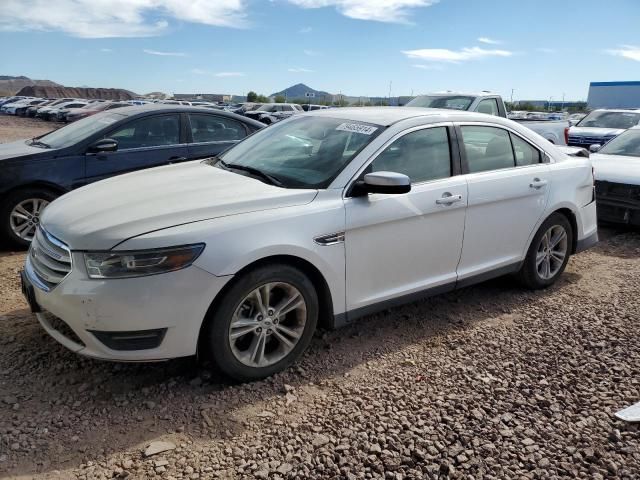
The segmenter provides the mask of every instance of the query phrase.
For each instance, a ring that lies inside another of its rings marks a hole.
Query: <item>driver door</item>
[[[87,153],[85,157],[86,183],[133,171],[172,163],[186,160],[188,156],[188,149],[186,144],[181,142],[180,114],[164,114],[144,117],[135,119],[106,134],[103,138],[112,138],[118,142],[118,150],[113,152]]]
[[[451,141],[455,136],[451,126],[448,124],[415,129],[397,137],[371,161],[362,174],[377,171],[391,171],[408,175],[412,182],[411,191],[405,194],[373,194],[345,199],[346,215],[345,245],[346,249],[347,310],[364,314],[376,304],[395,300],[432,289],[439,292],[453,289],[457,278],[456,271],[462,249],[467,197],[467,186],[465,178],[459,175],[459,158],[457,148]]]

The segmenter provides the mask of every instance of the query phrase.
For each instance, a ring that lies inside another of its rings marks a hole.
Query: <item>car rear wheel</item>
[[[32,240],[44,209],[56,198],[55,194],[49,190],[36,188],[17,191],[18,192],[11,193],[2,206],[0,216],[2,222],[1,229],[3,230],[4,236],[14,243],[23,247],[27,247]]]
[[[217,307],[209,320],[205,335],[206,346],[218,367],[227,375],[239,381],[250,381],[267,377],[288,367],[304,352],[311,340],[316,327],[318,314],[318,297],[313,285],[306,275],[296,268],[283,264],[271,264],[249,272],[239,278],[217,303]]]
[[[520,280],[526,286],[532,289],[538,289],[545,288],[553,284],[560,276],[566,267],[570,256],[573,239],[573,229],[567,218],[562,214],[554,213],[543,223],[534,237],[522,267],[519,273]]]

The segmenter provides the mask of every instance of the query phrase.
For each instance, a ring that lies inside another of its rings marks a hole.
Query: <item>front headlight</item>
[[[192,245],[149,250],[118,252],[84,252],[84,260],[89,277],[96,279],[127,278],[151,275],[175,271],[188,267],[196,260],[206,245],[201,243]]]

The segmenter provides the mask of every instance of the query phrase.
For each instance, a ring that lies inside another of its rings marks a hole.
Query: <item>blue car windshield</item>
[[[69,147],[81,141],[112,124],[125,118],[125,115],[114,113],[101,113],[79,120],[40,137],[36,140],[38,145],[56,149]]]

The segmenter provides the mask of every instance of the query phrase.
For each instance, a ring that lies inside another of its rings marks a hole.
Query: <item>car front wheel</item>
[[[553,284],[563,272],[569,260],[573,238],[573,230],[571,224],[565,216],[559,213],[554,213],[543,223],[534,237],[522,267],[519,273],[520,280],[526,286],[533,289],[545,288]]]
[[[251,381],[267,377],[288,367],[304,352],[311,340],[316,327],[319,311],[317,294],[312,283],[301,270],[285,264],[271,264],[243,274],[216,304],[215,310],[211,315],[205,337],[206,345],[219,369],[229,376],[240,381]]]
[[[29,245],[35,234],[36,229],[39,224],[41,215],[50,202],[54,200],[56,196],[53,192],[39,188],[29,188],[31,189],[20,190],[10,194],[0,209],[0,220],[2,224],[0,227],[3,230],[4,236],[16,244],[25,247]]]

